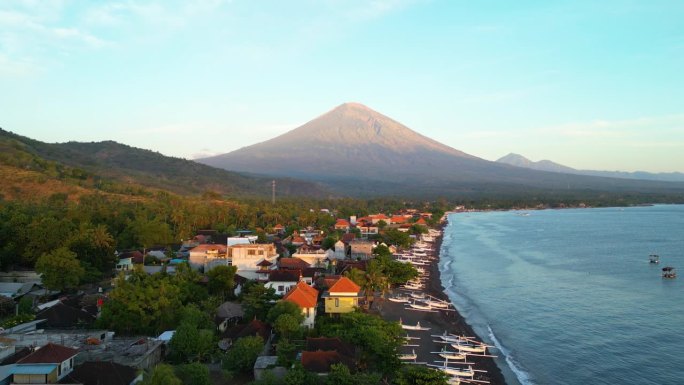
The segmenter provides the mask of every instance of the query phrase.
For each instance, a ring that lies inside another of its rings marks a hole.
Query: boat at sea
[[[676,270],[675,268],[670,266],[665,266],[667,267],[662,268],[662,277],[665,278],[676,278],[677,274],[676,275]]]
[[[658,264],[660,259],[659,255],[655,254],[651,254],[650,256],[649,254],[649,263],[654,264]]]

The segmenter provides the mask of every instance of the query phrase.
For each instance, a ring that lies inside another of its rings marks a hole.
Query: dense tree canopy
[[[143,380],[140,384],[143,385],[183,385],[183,383],[175,374],[173,369],[170,365],[164,364],[159,364],[149,373],[145,373]]]
[[[184,305],[191,303],[198,303],[206,298],[206,292],[197,284],[200,278],[198,274],[190,270],[184,263],[177,267],[177,273],[173,276],[162,273],[148,275],[140,270],[134,271],[127,280],[122,275],[115,280],[115,288],[109,294],[109,299],[105,302],[99,321],[100,326],[126,334],[140,334],[155,335],[166,330],[173,330],[178,324],[183,313]]]
[[[216,295],[223,299],[234,297],[235,279],[235,275],[237,271],[237,266],[217,266],[206,272],[209,279],[208,286],[209,292],[214,295]]]
[[[257,358],[264,348],[264,342],[262,338],[258,336],[249,336],[238,339],[228,351],[224,358],[223,365],[226,370],[233,372],[248,372],[252,370]]]
[[[256,318],[260,320],[266,320],[269,310],[273,307],[276,300],[278,298],[273,288],[267,288],[262,284],[254,282],[248,282],[243,290],[240,294],[245,315],[244,318],[249,319]]]
[[[377,316],[358,312],[340,314],[339,320],[324,318],[317,320],[316,328],[320,335],[328,337],[338,337],[360,348],[361,352],[361,366],[371,371],[377,371],[388,375],[400,367],[400,362],[397,356],[398,351],[403,342],[403,333],[401,327],[395,322],[388,322]]]
[[[42,274],[42,281],[46,288],[60,291],[66,289],[75,288],[79,283],[82,276],[84,275],[85,271],[77,259],[76,254],[63,247],[54,250],[39,257],[36,263],[36,271]]]
[[[193,362],[193,363],[181,365],[176,368],[176,373],[178,377],[184,385],[212,385],[212,384],[208,367],[204,364]]]
[[[215,343],[214,338],[213,326],[206,314],[193,305],[188,305],[183,309],[180,324],[176,329],[174,334],[169,344],[171,351],[171,357],[180,362],[202,361],[211,355],[214,350]]]

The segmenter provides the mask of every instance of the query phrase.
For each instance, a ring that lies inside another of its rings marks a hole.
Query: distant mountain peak
[[[231,170],[277,175],[339,173],[349,172],[344,168],[354,169],[360,172],[370,172],[368,168],[384,169],[404,165],[409,169],[413,168],[416,161],[421,162],[414,157],[436,154],[464,158],[475,158],[469,155],[424,136],[394,120],[360,103],[349,102],[340,105],[308,122],[275,138],[222,155],[201,159],[200,162]],[[384,170],[376,173],[383,174]]]
[[[496,163],[504,163],[509,165],[541,171],[546,171],[562,173],[603,177],[627,179],[635,179],[659,181],[678,182],[684,182],[684,173],[678,172],[664,173],[634,172],[612,171],[584,170],[580,170],[559,164],[549,160],[543,160],[535,162],[521,155],[513,153],[509,154],[497,160]]]
[[[569,167],[547,160],[543,160],[535,162],[517,153],[510,153],[496,161],[498,163],[503,163],[518,167],[527,168],[541,171],[545,171],[565,173],[573,173],[575,170]]]

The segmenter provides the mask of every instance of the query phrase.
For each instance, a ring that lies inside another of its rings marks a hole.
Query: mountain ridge
[[[185,159],[165,156],[153,151],[130,146],[113,141],[49,143],[43,142],[0,129],[0,144],[3,148],[3,155],[0,159],[0,164],[28,171],[37,171],[46,175],[42,177],[62,178],[66,169],[70,172],[83,173],[85,179],[94,180],[89,187],[93,188],[114,183],[124,186],[132,184],[139,187],[165,190],[183,195],[197,195],[208,193],[237,197],[244,196],[269,197],[271,192],[271,178],[250,176],[215,168]],[[278,178],[278,196],[301,196],[328,197],[331,193],[315,183],[284,178]]]
[[[679,172],[659,173],[654,173],[642,171],[629,172],[623,171],[591,170],[584,170],[576,169],[548,160],[533,161],[519,154],[510,153],[500,158],[495,162],[508,164],[513,166],[527,168],[542,171],[547,171],[582,175],[626,179],[645,180],[671,182],[684,182],[684,173]]]
[[[484,191],[528,193],[535,191],[565,192],[570,190],[579,191],[649,191],[653,188],[666,190],[684,187],[664,184],[651,184],[640,182],[534,170],[488,161],[443,144],[414,131],[395,120],[358,103],[345,103],[277,137],[224,154],[196,160],[202,163],[226,169],[257,174],[287,176],[323,183],[333,189],[352,194],[396,195],[400,194],[421,195],[479,194]]]

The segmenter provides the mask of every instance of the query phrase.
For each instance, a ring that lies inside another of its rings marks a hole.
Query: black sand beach
[[[474,337],[476,336],[471,328],[457,311],[424,312],[407,310],[405,304],[376,299],[372,309],[379,313],[384,319],[397,321],[401,320],[405,325],[415,325],[419,321],[421,326],[431,328],[427,331],[420,331],[406,330],[411,337],[420,337],[420,340],[410,340],[409,344],[418,346],[403,347],[401,353],[410,353],[414,350],[417,355],[417,362],[423,362],[433,364],[442,359],[436,354],[431,353],[442,349],[446,345],[433,342],[436,338],[430,336],[444,333],[444,332]],[[492,358],[482,357],[469,357],[468,362],[474,362],[473,369],[487,371],[477,373],[475,379],[487,381],[491,384],[500,385],[505,385],[506,383],[502,373]],[[423,291],[427,294],[450,302],[442,287],[437,257],[429,265],[429,278]],[[438,255],[441,247],[442,237],[440,236],[433,244],[434,254]],[[406,294],[410,292],[400,289],[394,289],[392,294]],[[498,350],[494,349],[487,354],[499,354]]]

